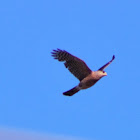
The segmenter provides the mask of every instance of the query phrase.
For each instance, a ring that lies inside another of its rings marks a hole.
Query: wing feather
[[[69,71],[76,77],[80,80],[80,81],[86,77],[92,72],[89,68],[84,61],[75,56],[74,56],[66,51],[64,50],[56,49],[58,50],[53,50],[52,55],[54,58],[54,59],[58,59],[58,61],[62,61],[66,62],[64,64],[66,68],[68,68]]]
[[[107,63],[100,68],[99,70],[103,71],[104,69],[110,65],[115,58],[115,55],[113,55],[112,59]]]

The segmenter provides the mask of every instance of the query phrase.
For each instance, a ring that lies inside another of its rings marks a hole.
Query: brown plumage
[[[68,68],[69,71],[76,77],[80,80],[80,83],[75,87],[68,91],[63,93],[63,94],[67,96],[71,96],[79,91],[79,90],[88,88],[95,84],[98,80],[102,78],[102,77],[107,75],[107,73],[103,71],[115,58],[115,56],[114,55],[111,61],[110,61],[99,69],[98,71],[91,71],[91,70],[86,64],[84,61],[71,54],[64,50],[56,49],[58,50],[53,50],[52,55],[55,59],[58,59],[58,61],[62,61],[66,62],[64,64],[66,68]]]
[[[59,49],[55,50],[53,50],[52,55],[55,59],[58,59],[58,61],[65,61],[65,63],[64,64],[66,68],[68,68],[69,71],[76,77],[81,81],[83,79],[87,76],[92,72],[88,67],[83,60],[80,59],[75,56],[72,55],[66,51],[65,50],[63,51]]]

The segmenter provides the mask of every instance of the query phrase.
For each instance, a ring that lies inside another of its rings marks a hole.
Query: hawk
[[[106,67],[110,65],[115,58],[115,55],[113,55],[112,59],[107,63],[100,68],[96,71],[92,71],[86,64],[84,61],[77,57],[64,50],[58,49],[57,50],[53,50],[52,55],[53,57],[59,61],[65,62],[64,63],[65,67],[68,68],[68,69],[75,77],[79,79],[80,83],[78,85],[71,89],[63,93],[63,95],[70,96],[74,95],[74,94],[83,89],[86,89],[94,85],[97,81],[101,79],[102,77],[107,76],[107,74],[104,70]]]

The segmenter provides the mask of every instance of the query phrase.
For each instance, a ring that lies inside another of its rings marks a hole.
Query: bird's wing
[[[104,69],[110,65],[115,58],[115,55],[113,55],[112,60],[111,60],[100,68],[99,70],[103,71]]]
[[[84,61],[76,57],[64,50],[56,49],[58,50],[53,50],[52,55],[55,59],[58,59],[58,61],[65,61],[64,66],[65,64],[66,69],[67,67],[69,71],[76,77],[81,81],[83,79],[87,76],[92,72],[88,67]]]

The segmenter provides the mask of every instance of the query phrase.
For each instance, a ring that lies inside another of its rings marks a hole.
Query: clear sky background
[[[0,113],[0,124],[1,128],[8,128],[19,129],[54,135],[62,135],[82,138],[96,140],[125,140],[140,139],[140,69],[140,2],[137,0],[103,0],[99,1],[91,0],[53,0],[49,1],[45,0],[36,1],[32,0],[5,0],[0,2]],[[79,81],[65,68],[63,64],[53,59],[50,52],[57,48],[63,49],[84,60],[92,70],[96,70],[110,60],[115,53],[116,58],[112,64],[106,70],[108,75],[99,81],[95,86],[80,92],[71,97],[62,96],[62,93],[74,87]]]

